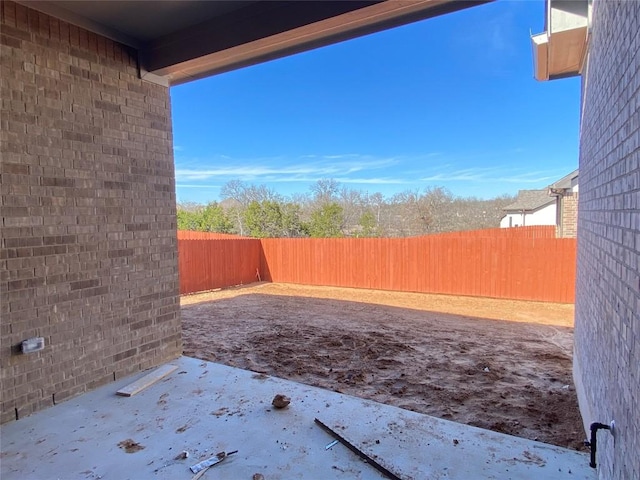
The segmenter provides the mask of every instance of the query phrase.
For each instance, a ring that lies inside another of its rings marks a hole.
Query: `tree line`
[[[285,197],[263,185],[254,185],[235,180],[230,181],[222,187],[220,196],[223,200],[205,205],[193,203],[179,203],[177,213],[178,229],[195,231],[228,233],[259,238],[280,237],[392,237],[413,236],[455,231],[498,227],[503,214],[503,208],[514,201],[514,196],[504,195],[487,200],[470,197],[459,197],[442,187],[428,188],[422,191],[408,190],[386,198],[380,193],[371,194],[343,186],[333,179],[322,179],[313,184],[308,193]]]

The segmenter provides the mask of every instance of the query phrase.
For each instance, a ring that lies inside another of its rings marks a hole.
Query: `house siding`
[[[640,1],[594,1],[592,31],[587,65],[583,77],[583,97],[580,148],[580,190],[578,216],[578,249],[574,365],[574,376],[586,429],[591,422],[617,422],[613,437],[606,431],[599,432],[597,455],[599,479],[640,479],[640,143]]]
[[[545,206],[537,210],[526,212],[523,219],[523,213],[509,213],[501,219],[500,226],[502,228],[522,226],[551,225],[556,225],[556,205],[554,203]]]
[[[13,420],[133,372],[163,363],[181,354],[174,177],[169,89],[139,79],[135,51],[112,41],[16,3],[1,2],[0,52],[2,162],[1,166],[2,224],[0,252],[1,337],[0,358],[0,386],[2,393],[2,422]],[[45,350],[27,355],[19,353],[20,342],[31,337],[45,337]]]

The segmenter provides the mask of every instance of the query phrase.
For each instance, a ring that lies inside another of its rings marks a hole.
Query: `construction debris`
[[[173,458],[176,460],[183,460],[189,457],[189,452],[187,451],[183,451],[180,453],[175,457]]]
[[[147,388],[176,370],[178,367],[174,365],[166,364],[156,369],[152,372],[144,376],[136,381],[117,391],[117,395],[125,396],[129,397],[134,395]]]
[[[336,432],[319,420],[316,417],[314,420],[321,428],[334,437],[366,462],[372,465],[377,470],[391,480],[403,480],[398,476],[379,463]]]
[[[291,402],[290,398],[282,394],[277,394],[272,401],[272,405],[276,408],[278,409],[282,409],[288,406]]]
[[[206,469],[223,461],[229,456],[234,454],[238,452],[237,450],[228,453],[224,452],[220,452],[214,456],[197,464],[189,468],[194,473],[198,473]]]
[[[134,453],[144,449],[145,447],[139,443],[138,443],[131,439],[127,439],[118,443],[118,447],[122,449],[127,453]]]
[[[338,440],[334,440],[325,446],[325,450],[328,450],[340,442]]]

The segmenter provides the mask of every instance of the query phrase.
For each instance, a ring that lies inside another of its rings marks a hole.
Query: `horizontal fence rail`
[[[247,283],[260,279],[275,282],[430,293],[450,294],[567,303],[573,303],[574,297],[576,255],[576,239],[556,239],[554,227],[523,227],[508,229],[495,229],[405,238],[372,238],[312,239],[308,238],[179,240],[181,294]]]

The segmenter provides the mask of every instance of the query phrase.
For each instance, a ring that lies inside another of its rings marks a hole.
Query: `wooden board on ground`
[[[117,391],[116,394],[123,396],[132,396],[140,392],[171,373],[177,369],[177,366],[168,364],[160,367],[134,382]]]

